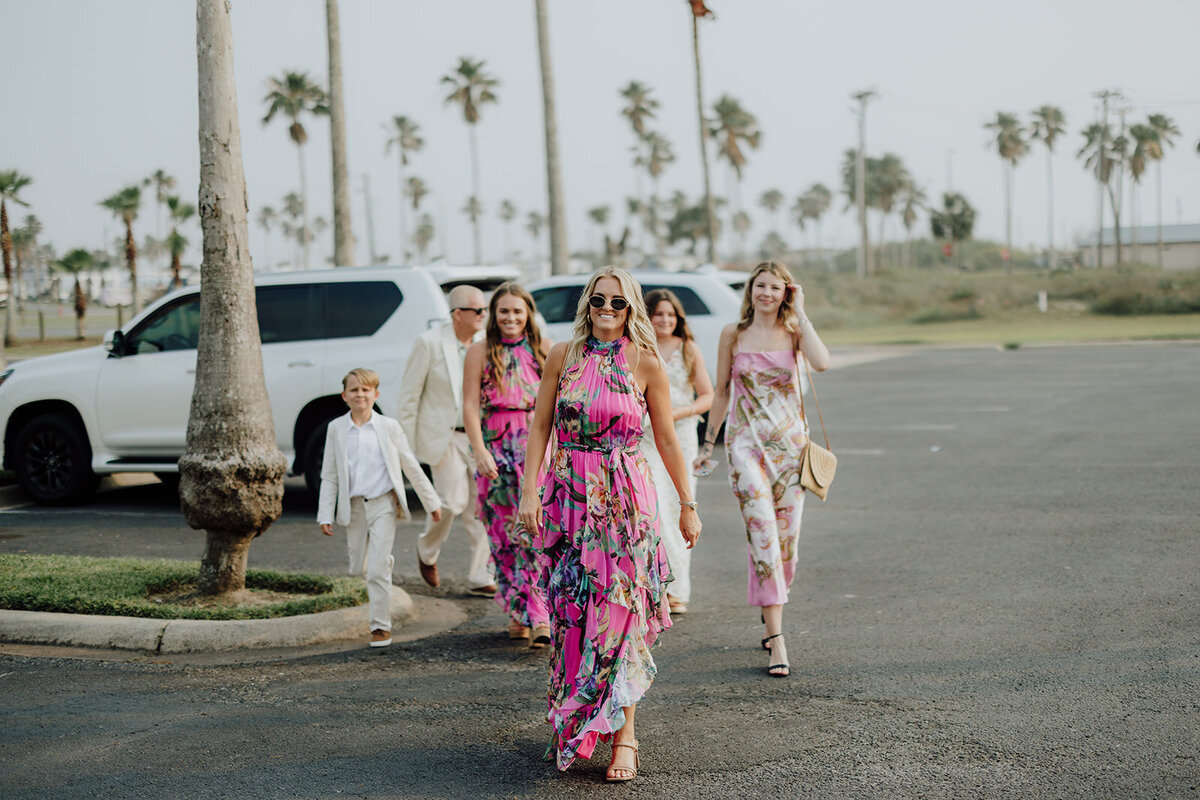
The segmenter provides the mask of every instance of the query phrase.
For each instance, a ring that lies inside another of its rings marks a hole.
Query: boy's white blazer
[[[375,412],[372,418],[390,479],[398,499],[397,516],[405,519],[409,514],[405,495],[404,476],[408,477],[426,511],[431,511],[440,507],[441,501],[413,453],[403,429],[397,421]],[[348,526],[351,519],[347,454],[347,443],[351,414],[347,413],[329,423],[327,432],[321,476],[318,513],[318,521],[333,519],[340,526]]]

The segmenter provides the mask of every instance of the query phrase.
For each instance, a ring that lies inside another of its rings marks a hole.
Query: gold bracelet
[[[685,501],[681,499],[680,502],[681,507],[687,507],[696,512],[698,506],[698,502],[694,500],[690,501]]]

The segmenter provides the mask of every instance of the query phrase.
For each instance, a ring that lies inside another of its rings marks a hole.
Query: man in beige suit
[[[462,420],[462,390],[463,360],[468,346],[481,338],[486,319],[486,302],[483,294],[478,288],[462,285],[450,292],[451,321],[422,334],[414,343],[401,384],[400,403],[397,416],[419,460],[431,466],[434,486],[442,500],[443,513],[439,522],[427,517],[425,529],[418,541],[419,570],[424,581],[435,588],[440,584],[437,561],[454,519],[460,515],[470,540],[470,561],[467,578],[470,595],[494,597],[496,587],[489,562],[489,549],[485,527],[476,517],[476,496],[473,461]]]

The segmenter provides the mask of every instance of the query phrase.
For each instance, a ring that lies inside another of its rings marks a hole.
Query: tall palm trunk
[[[87,306],[87,298],[81,285],[77,273],[74,279],[73,299],[76,322],[76,340],[82,340],[86,338],[85,317]]]
[[[1005,219],[1007,260],[1005,265],[1007,273],[1011,274],[1013,258],[1012,241],[1012,198],[1013,166],[1007,159],[1004,163],[1004,182],[1006,214]]]
[[[352,266],[356,264],[354,239],[352,229],[349,178],[347,159],[344,100],[340,44],[340,32],[338,12],[338,0],[326,0],[328,53],[330,90],[329,101],[331,128],[333,204],[334,266]]]
[[[659,208],[658,197],[659,181],[656,177],[653,183],[653,187],[650,202],[649,218],[653,227],[653,234],[655,242],[655,255],[660,269],[665,258],[665,242],[661,230],[661,223],[659,217]]]
[[[472,163],[472,196],[478,203],[482,203],[480,196],[480,177],[479,160],[476,130],[476,125],[472,123],[468,125],[469,141]],[[480,214],[474,213],[472,217],[474,252],[475,264],[482,264],[482,251]]]
[[[1159,269],[1164,269],[1164,246],[1162,224],[1162,193],[1161,170],[1161,161],[1156,161],[1156,190],[1157,246],[1157,265]]]
[[[311,270],[310,247],[311,232],[309,226],[309,220],[307,200],[307,186],[306,173],[302,146],[297,142],[297,148],[299,169],[302,224],[299,238],[302,246],[304,270]]]
[[[171,258],[171,266],[170,266],[172,278],[171,283],[171,288],[174,289],[182,287],[181,268],[181,256],[177,253],[172,253]]]
[[[407,205],[405,195],[404,156],[402,148],[398,148],[398,176],[400,193],[399,197],[400,201],[399,218],[401,246],[400,251],[400,258],[402,263],[408,263],[408,245],[409,239],[407,229]]]
[[[1136,264],[1140,263],[1140,246],[1138,224],[1139,218],[1137,196],[1137,191],[1138,185],[1137,181],[1132,181],[1130,188],[1130,216],[1132,240],[1131,244],[1132,252],[1132,262]]]
[[[138,282],[136,258],[137,252],[136,245],[132,230],[132,220],[125,219],[126,232],[125,249],[126,260],[130,278],[131,288],[132,314],[137,315],[141,309],[140,292]]]
[[[13,305],[12,298],[13,294],[12,283],[12,240],[9,228],[6,204],[0,199],[0,251],[2,251],[3,269],[9,294],[9,299],[6,310],[5,334],[0,343],[0,369],[7,366],[6,354],[3,349],[15,339],[15,318],[12,311]]]
[[[1048,198],[1047,212],[1048,218],[1048,268],[1054,269],[1056,261],[1054,238],[1054,228],[1053,173],[1053,151],[1047,148],[1047,164]]]
[[[551,274],[566,274],[569,269],[566,221],[557,133],[556,108],[550,49],[546,0],[535,0],[535,12],[538,35],[539,56],[541,69],[547,175],[548,203],[548,222],[550,234],[550,246]]]
[[[705,125],[699,38],[698,18],[693,13],[693,45],[696,80],[696,93],[700,139],[700,149],[703,172],[705,201],[707,212],[707,229],[708,247],[707,256],[709,263],[716,264],[716,222],[715,205],[711,190],[710,172],[707,149],[707,139]]]
[[[1115,256],[1115,262],[1118,267],[1123,264],[1121,231],[1120,226],[1121,209],[1119,199],[1110,182],[1108,188],[1111,209],[1114,222]]]
[[[248,249],[246,196],[233,68],[232,36],[228,0],[197,0],[200,177],[199,212],[203,234],[200,327],[195,384],[187,433],[187,453],[179,460],[181,506],[190,527],[206,530],[207,541],[198,579],[199,590],[209,595],[243,590],[249,544],[281,514],[286,460],[275,444],[272,416],[264,381],[251,261]]]

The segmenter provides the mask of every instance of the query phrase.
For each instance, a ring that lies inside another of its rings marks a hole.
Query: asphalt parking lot
[[[7,798],[130,797],[574,797],[586,791],[616,791],[624,797],[1200,797],[1200,457],[1200,345],[1175,343],[1036,348],[927,350],[816,376],[839,472],[828,503],[810,502],[805,511],[801,560],[785,622],[793,677],[768,679],[757,613],[745,606],[745,531],[721,470],[701,482],[703,533],[693,561],[694,602],[655,650],[660,673],[638,713],[643,771],[631,786],[601,788],[608,747],[561,776],[543,760],[546,657],[509,644],[496,605],[460,597],[466,561],[461,530],[453,532],[441,566],[447,585],[435,593],[418,582],[414,521],[397,534],[395,581],[411,592],[459,601],[468,619],[456,627],[375,652],[359,646],[236,656],[163,658],[124,653],[78,653],[12,645],[0,646],[0,794]],[[165,487],[145,486],[109,491],[84,508],[0,510],[0,551],[199,558],[204,534],[188,531]],[[345,546],[320,535],[298,484],[287,492],[284,517],[252,546],[250,566],[339,572]]]

